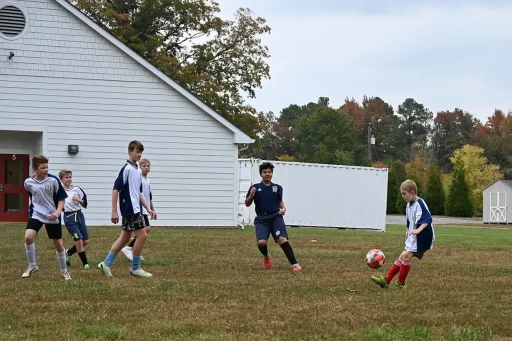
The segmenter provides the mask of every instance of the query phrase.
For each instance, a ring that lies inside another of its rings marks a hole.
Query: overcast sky
[[[290,104],[305,104],[322,96],[329,97],[332,106],[339,107],[347,97],[353,97],[360,102],[363,95],[380,97],[396,109],[406,98],[411,97],[434,112],[461,108],[471,113],[485,123],[496,107],[507,112],[512,109],[512,26],[508,23],[512,15],[512,1],[490,0],[434,0],[430,1],[368,0],[219,0],[223,18],[231,18],[238,7],[250,7],[255,15],[265,18],[272,29],[271,34],[263,38],[270,51],[271,79],[264,82],[263,89],[257,90],[257,98],[249,101],[259,111],[272,111],[277,114]]]

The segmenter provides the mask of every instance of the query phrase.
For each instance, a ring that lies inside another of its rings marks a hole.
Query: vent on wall
[[[26,25],[26,21],[24,13],[17,7],[12,5],[8,5],[0,8],[0,34],[9,39],[15,38],[21,34],[24,30]]]

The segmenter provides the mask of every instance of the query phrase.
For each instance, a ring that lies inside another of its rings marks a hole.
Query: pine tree
[[[440,171],[439,166],[433,165],[430,170],[429,178],[428,182],[427,187],[422,197],[426,202],[432,215],[443,215],[445,207],[445,195],[441,179]]]
[[[399,186],[395,171],[391,168],[389,170],[388,177],[387,200],[387,214],[397,214],[398,212],[396,205],[398,199],[401,199],[400,196]]]
[[[474,212],[471,194],[466,178],[466,172],[464,166],[460,161],[454,165],[452,182],[450,186],[449,194],[445,206],[445,212],[447,216],[462,217],[472,217]]]

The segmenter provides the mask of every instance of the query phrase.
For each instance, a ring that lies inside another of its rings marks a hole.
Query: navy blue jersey
[[[256,192],[254,198],[255,210],[258,217],[272,216],[278,213],[280,209],[280,202],[282,201],[283,193],[283,189],[280,185],[273,183],[267,186],[263,182],[259,182],[261,183],[253,184],[249,189],[246,198],[249,197],[252,186],[256,188]]]
[[[126,164],[122,167],[116,180],[115,181],[113,189],[119,191],[119,205],[122,217],[140,213],[141,211],[140,193],[142,193],[142,176],[138,169],[137,164],[133,164],[128,160]]]

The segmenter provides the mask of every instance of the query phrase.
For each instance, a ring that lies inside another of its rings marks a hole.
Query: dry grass
[[[255,246],[253,229],[237,230],[174,230],[154,229],[144,254],[147,259],[145,268],[155,275],[150,279],[140,279],[129,276],[129,263],[122,254],[113,265],[114,278],[109,280],[94,268],[87,271],[79,269],[79,258],[74,259],[71,271],[74,280],[66,282],[59,278],[57,262],[50,242],[42,232],[36,241],[39,272],[29,279],[20,278],[26,264],[23,246],[23,225],[9,225],[0,227],[0,303],[0,340],[381,340],[511,340],[512,328],[508,317],[512,315],[510,280],[512,266],[509,262],[512,233],[507,229],[437,227],[437,246],[420,261],[414,260],[406,291],[380,289],[368,279],[371,275],[385,272],[401,250],[404,231],[402,226],[390,226],[386,233],[327,229],[291,229],[291,242],[304,271],[298,274],[293,273],[280,249],[271,244],[270,250],[274,258],[274,268],[269,271],[263,268],[262,260]],[[92,242],[88,250],[88,255],[93,267],[102,260],[119,231],[115,228],[94,227],[90,229]],[[370,270],[364,263],[365,253],[372,248],[381,248],[389,258],[383,270]],[[66,244],[71,246],[70,239],[66,235]]]

